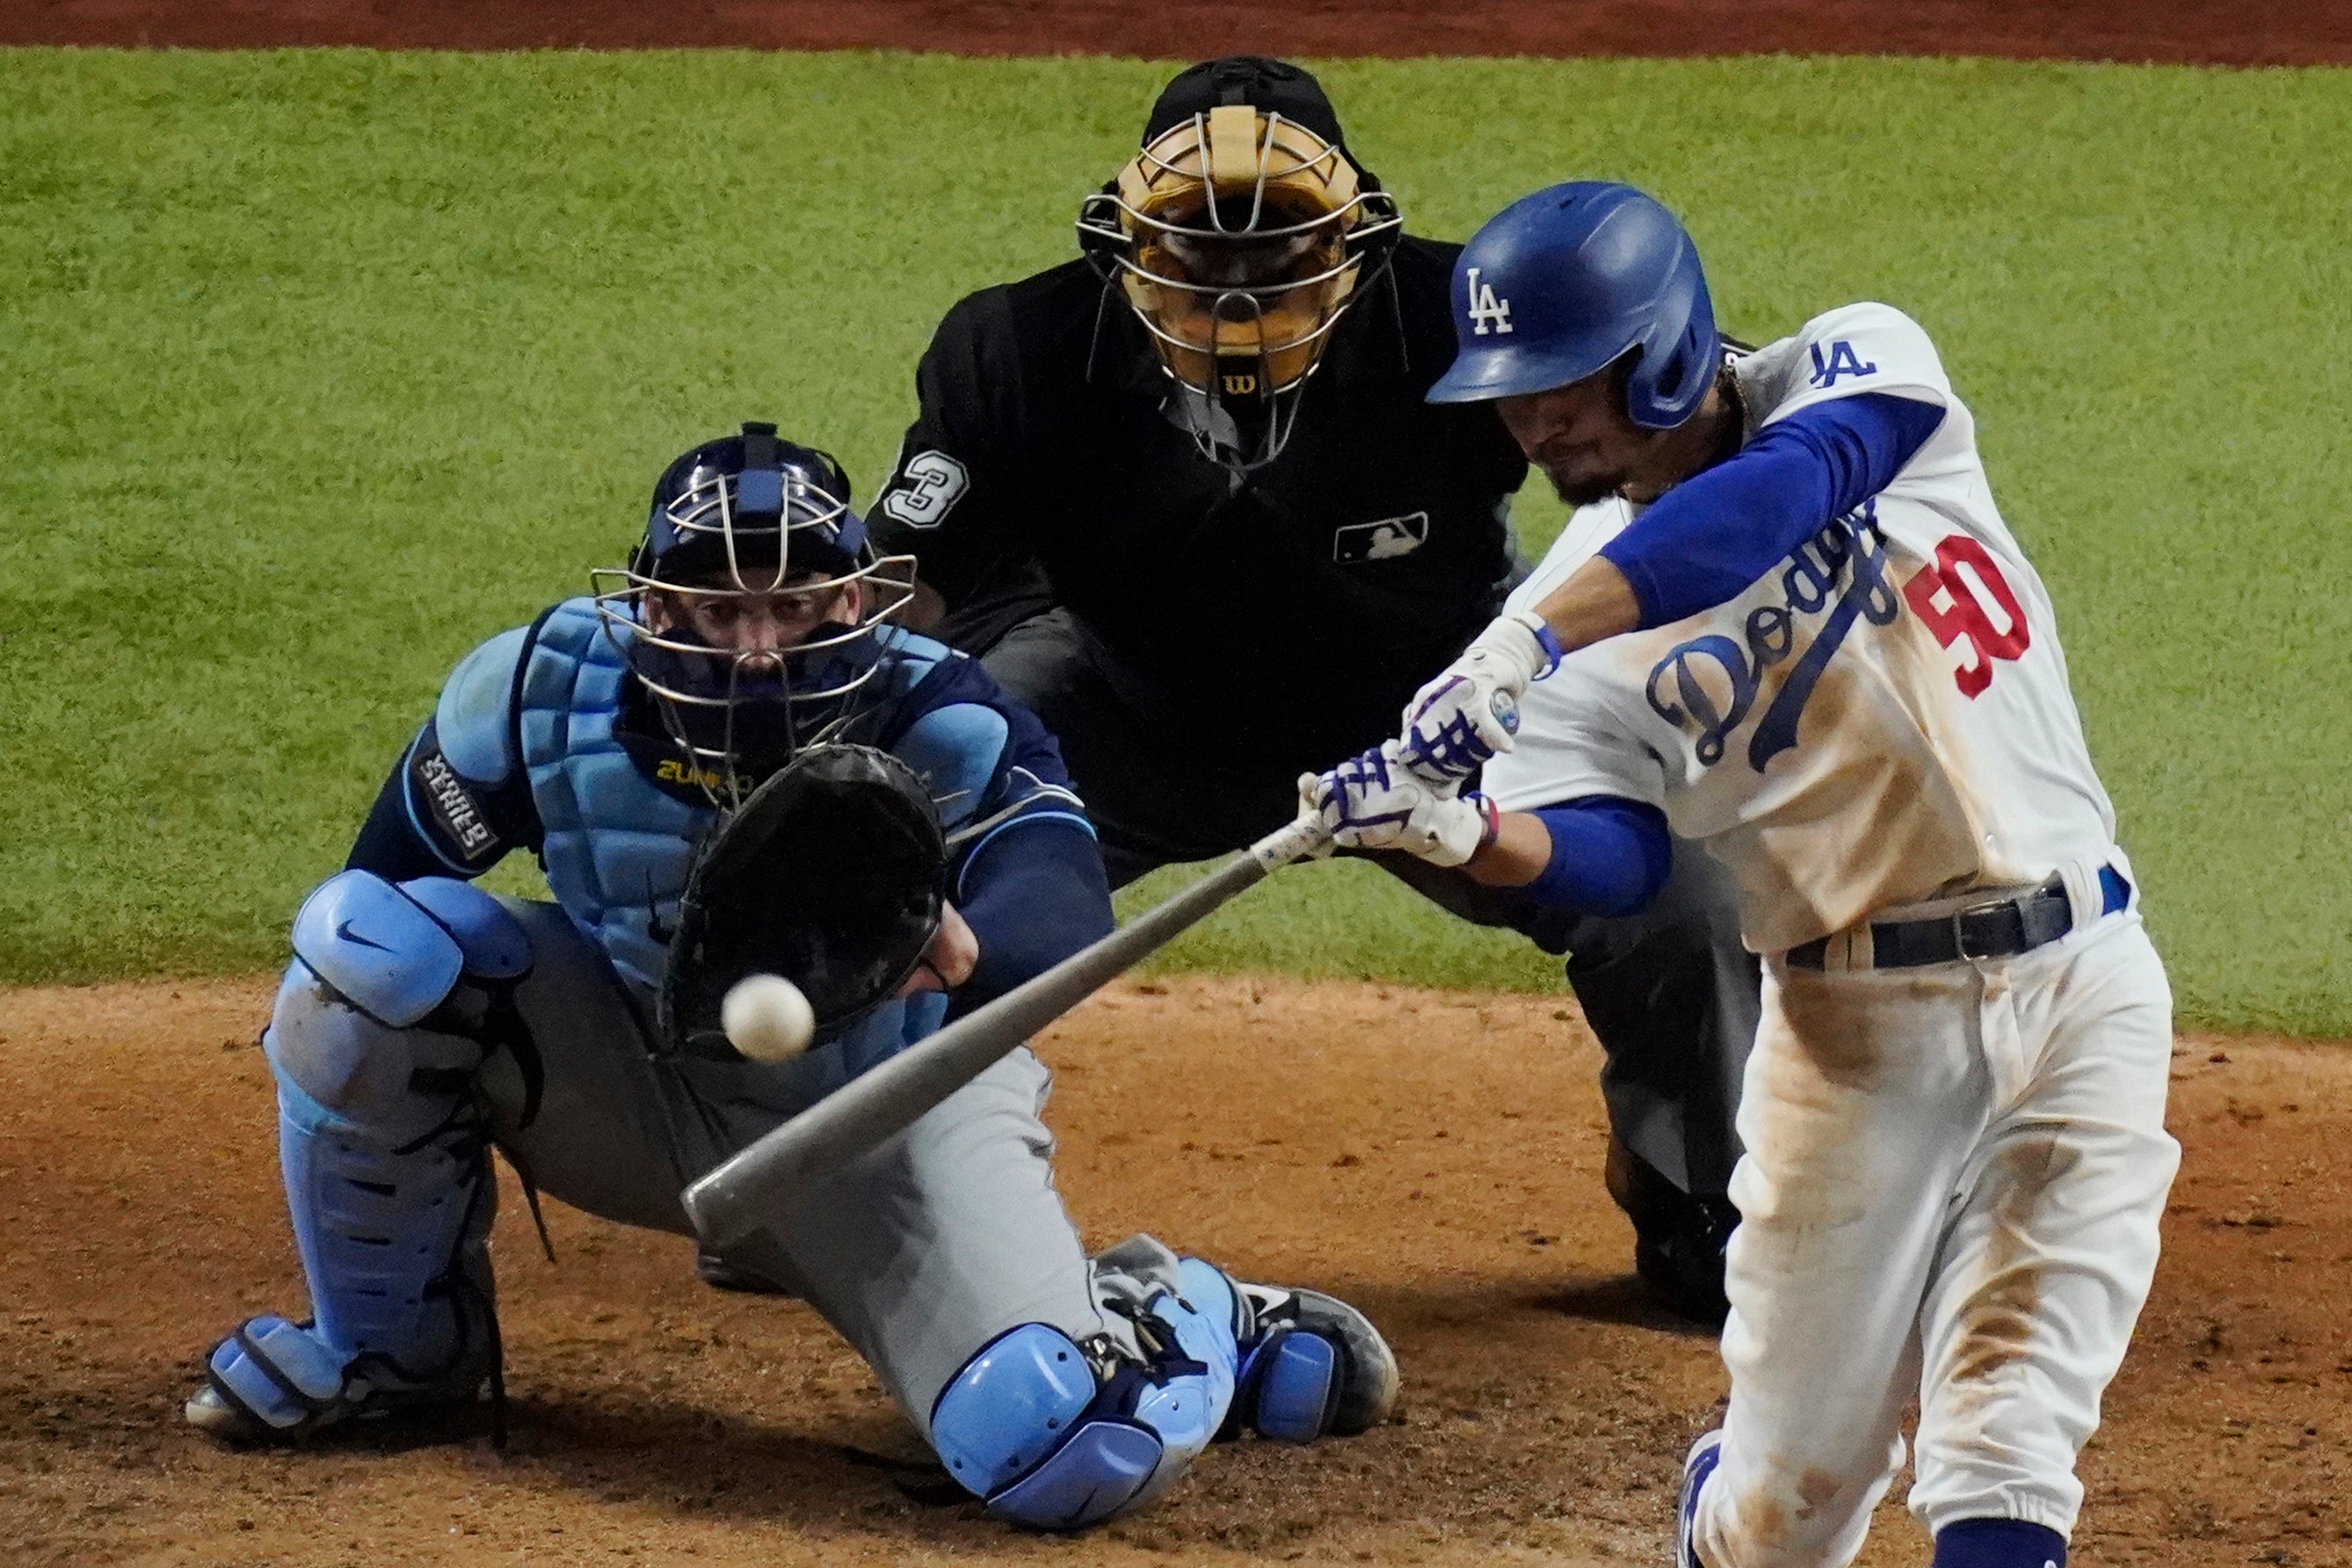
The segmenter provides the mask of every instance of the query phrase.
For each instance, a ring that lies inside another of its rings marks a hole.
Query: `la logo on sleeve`
[[[1861,360],[1850,342],[1844,340],[1832,341],[1826,357],[1820,343],[1811,344],[1809,352],[1813,372],[1809,379],[1811,385],[1819,389],[1833,386],[1841,376],[1864,377],[1875,374],[1878,368],[1874,363],[1865,363]]]

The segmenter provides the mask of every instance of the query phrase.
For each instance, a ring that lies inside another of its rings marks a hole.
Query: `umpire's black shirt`
[[[1281,772],[1323,767],[1393,732],[1406,700],[1485,623],[1509,558],[1504,509],[1527,472],[1524,459],[1489,405],[1429,405],[1423,397],[1455,353],[1447,297],[1457,245],[1402,238],[1391,276],[1359,293],[1306,389],[1290,441],[1278,458],[1237,484],[1160,407],[1177,390],[1157,363],[1142,327],[1083,260],[967,297],[948,313],[918,370],[920,412],[869,518],[883,548],[916,554],[920,575],[954,610],[1031,560],[1043,568],[1055,602],[1071,608],[1129,671],[1159,689],[1169,721],[1215,756]]]

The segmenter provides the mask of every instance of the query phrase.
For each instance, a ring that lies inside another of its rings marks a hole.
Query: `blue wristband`
[[[1545,667],[1538,671],[1535,678],[1540,679],[1555,671],[1565,656],[1565,652],[1555,632],[1549,623],[1538,617],[1534,630],[1539,646],[1545,653],[1548,661]]]

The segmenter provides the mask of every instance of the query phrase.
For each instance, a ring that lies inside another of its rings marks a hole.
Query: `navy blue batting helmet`
[[[1512,204],[1476,231],[1456,263],[1452,289],[1458,357],[1427,395],[1432,403],[1471,402],[1543,392],[1584,379],[1630,353],[1635,356],[1627,377],[1628,414],[1636,425],[1655,430],[1679,426],[1697,410],[1721,363],[1720,342],[1696,247],[1681,224],[1658,201],[1630,186],[1603,182],[1572,182],[1546,188]]]

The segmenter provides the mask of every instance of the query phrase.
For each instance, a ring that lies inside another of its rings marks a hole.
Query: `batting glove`
[[[1398,763],[1398,742],[1391,740],[1324,773],[1299,777],[1302,814],[1318,818],[1339,847],[1360,849],[1399,849],[1443,867],[1461,866],[1496,837],[1500,815],[1491,801],[1475,792],[1455,798],[1415,776]]]
[[[1563,651],[1549,626],[1530,609],[1499,617],[1482,632],[1444,672],[1422,688],[1405,710],[1399,756],[1404,766],[1422,780],[1440,785],[1467,778],[1496,753],[1510,750],[1518,721],[1517,700],[1530,683],[1556,668]]]

